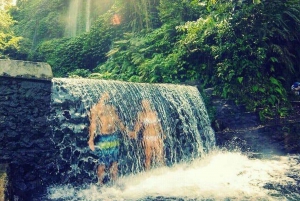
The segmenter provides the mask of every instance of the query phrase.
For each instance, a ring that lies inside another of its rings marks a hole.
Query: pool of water
[[[228,201],[235,200],[288,200],[300,200],[300,155],[274,156],[267,158],[253,158],[239,152],[231,152],[218,150],[211,153],[203,158],[195,160],[193,162],[177,164],[171,167],[165,167],[154,169],[150,171],[128,176],[120,177],[118,181],[112,185],[101,187],[95,184],[79,186],[66,185],[62,186],[54,186],[49,188],[44,200],[63,201],[81,201],[122,200],[126,201],[159,200],[224,200]]]

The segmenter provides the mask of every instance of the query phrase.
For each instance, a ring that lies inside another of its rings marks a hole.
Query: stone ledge
[[[47,80],[51,80],[53,77],[51,66],[49,64],[41,62],[35,62],[16,60],[1,60],[0,58],[0,76],[7,77],[11,77],[29,79]]]

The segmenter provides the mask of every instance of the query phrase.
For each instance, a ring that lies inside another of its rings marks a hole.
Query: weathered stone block
[[[31,79],[48,80],[52,80],[53,76],[52,70],[49,64],[40,62],[35,62],[16,60],[0,60],[0,76],[9,77],[13,77]]]

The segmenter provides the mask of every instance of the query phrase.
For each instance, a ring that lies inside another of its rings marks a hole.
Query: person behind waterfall
[[[138,112],[137,116],[137,120],[134,127],[134,131],[131,133],[132,137],[137,138],[137,133],[142,130],[142,142],[145,153],[145,168],[146,170],[150,169],[151,164],[151,160],[160,165],[164,164],[164,154],[163,139],[165,138],[161,124],[156,111],[154,111],[151,107],[149,100],[145,99],[144,98],[141,102],[142,106],[142,111]]]
[[[97,167],[97,173],[99,184],[103,186],[103,182],[105,175],[105,169],[109,168],[109,177],[112,182],[116,181],[118,174],[118,161],[121,132],[125,130],[125,126],[121,121],[114,106],[108,103],[110,97],[107,92],[102,95],[98,103],[93,106],[90,111],[90,117],[89,138],[88,143],[89,147],[99,158],[99,163]]]
[[[295,95],[299,95],[300,89],[300,82],[295,82],[291,87],[291,89],[294,93]]]

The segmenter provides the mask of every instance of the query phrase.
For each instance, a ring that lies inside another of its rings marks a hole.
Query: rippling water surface
[[[183,163],[175,165],[171,167],[164,167],[141,173],[120,178],[116,184],[110,186],[100,187],[94,184],[78,187],[74,187],[70,185],[62,186],[56,186],[49,189],[47,196],[49,200],[72,201],[83,200],[90,201],[113,200],[215,200],[278,200],[300,200],[300,156],[295,155],[285,156],[277,156],[267,159],[258,159],[250,158],[238,152],[234,152],[214,151],[202,159],[197,159],[190,163]]]

